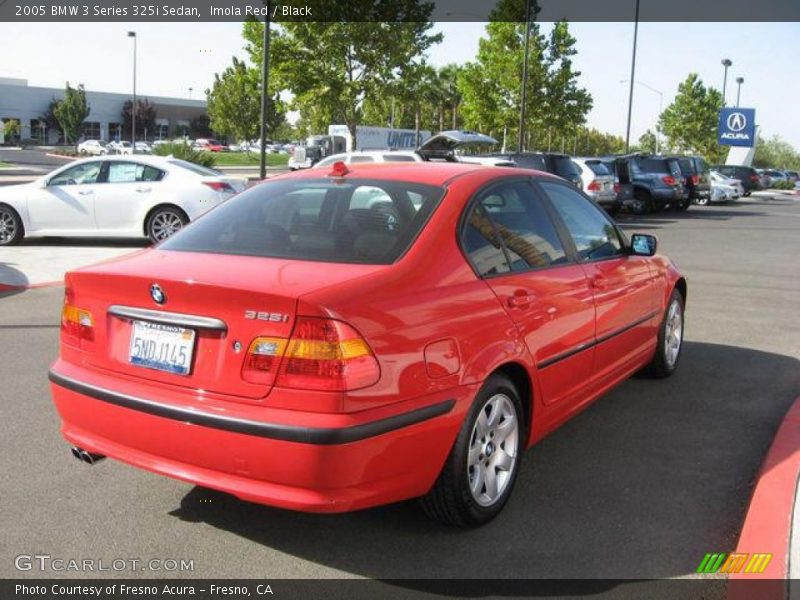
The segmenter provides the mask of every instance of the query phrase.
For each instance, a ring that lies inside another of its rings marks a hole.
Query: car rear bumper
[[[309,512],[344,512],[422,495],[431,488],[448,454],[475,390],[474,386],[464,386],[410,401],[348,415],[312,413],[256,407],[264,418],[253,419],[253,408],[231,403],[230,410],[204,410],[201,395],[192,409],[170,400],[171,390],[114,377],[58,360],[50,371],[51,391],[62,422],[62,434],[72,445],[160,474],[232,494],[247,501]]]

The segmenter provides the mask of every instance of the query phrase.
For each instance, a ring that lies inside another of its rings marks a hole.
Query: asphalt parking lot
[[[374,578],[659,578],[692,576],[705,553],[734,549],[759,464],[785,411],[800,391],[800,196],[753,197],[732,205],[694,207],[686,213],[619,217],[624,229],[657,234],[661,252],[671,255],[689,279],[686,343],[679,371],[670,380],[656,381],[635,377],[607,395],[526,454],[515,493],[505,511],[490,525],[471,531],[451,530],[428,521],[412,502],[338,516],[305,515],[255,505],[108,461],[90,468],[74,459],[58,431],[58,420],[48,393],[47,369],[57,353],[60,286],[0,293],[0,419],[0,469],[3,491],[0,502],[4,525],[0,548],[0,577],[80,577],[80,572],[18,572],[13,565],[16,555],[42,553],[57,557],[194,559],[194,571],[168,575],[201,577]],[[0,269],[11,254],[0,249]],[[141,572],[135,576],[165,576],[159,572]],[[106,575],[131,577],[129,571]]]

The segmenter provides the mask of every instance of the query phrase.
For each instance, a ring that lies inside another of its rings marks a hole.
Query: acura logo
[[[158,284],[152,284],[150,288],[150,295],[154,302],[160,305],[166,303],[166,295],[162,289]]]
[[[729,130],[733,132],[737,132],[741,131],[746,128],[747,122],[746,118],[743,113],[739,112],[734,112],[729,115],[727,119],[727,126]]]

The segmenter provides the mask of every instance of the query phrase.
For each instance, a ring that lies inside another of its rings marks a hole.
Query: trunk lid
[[[94,318],[94,343],[82,345],[85,361],[90,365],[130,377],[240,397],[244,402],[259,403],[267,396],[273,384],[249,383],[242,378],[242,368],[251,342],[257,337],[289,338],[295,321],[298,298],[302,295],[386,267],[371,265],[328,265],[322,269],[318,263],[293,260],[156,250],[144,251],[73,272],[69,276],[77,305],[91,312]],[[130,363],[133,330],[151,327],[134,322],[155,323],[194,332],[188,374],[169,372]],[[166,299],[158,304],[151,289],[156,284]]]

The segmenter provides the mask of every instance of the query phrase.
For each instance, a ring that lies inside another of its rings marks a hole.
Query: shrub
[[[785,190],[795,190],[795,183],[790,181],[783,181],[779,180],[774,182],[771,187],[774,189]]]
[[[215,164],[215,158],[210,152],[194,149],[188,143],[180,142],[174,142],[157,145],[153,150],[154,154],[162,156],[170,156],[209,168],[213,168]]]

